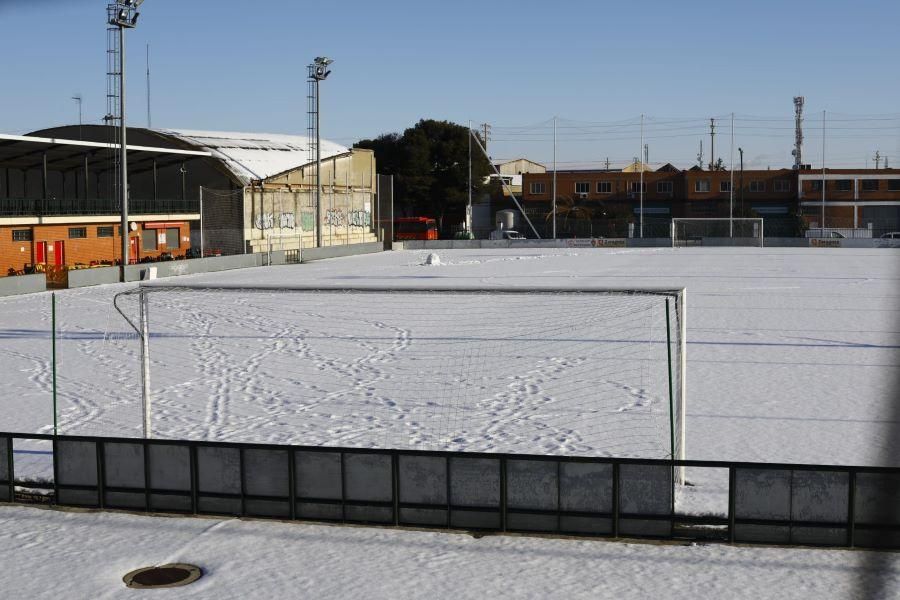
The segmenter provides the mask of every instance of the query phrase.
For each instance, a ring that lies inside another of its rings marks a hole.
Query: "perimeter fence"
[[[199,515],[215,515],[481,531],[612,537],[635,537],[751,543],[880,548],[900,548],[900,468],[633,459],[294,446],[193,441],[35,435],[0,433],[0,502],[40,501],[61,506]],[[681,466],[693,469],[725,469],[728,474],[726,514],[687,515],[676,512],[674,473]],[[32,454],[16,451],[19,443],[49,443],[42,466],[36,467]],[[20,465],[31,469],[31,474],[20,473]]]

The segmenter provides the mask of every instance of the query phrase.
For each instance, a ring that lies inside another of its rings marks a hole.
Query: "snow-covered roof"
[[[309,136],[260,133],[217,132],[209,131],[160,129],[153,129],[157,133],[175,138],[198,149],[210,152],[212,156],[222,161],[236,177],[246,184],[251,180],[260,180],[309,163],[314,158],[310,154],[310,140]],[[321,158],[325,158],[348,152],[348,148],[336,143],[322,139],[321,144]]]

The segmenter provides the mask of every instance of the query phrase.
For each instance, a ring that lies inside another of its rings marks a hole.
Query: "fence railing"
[[[0,502],[21,502],[43,497],[56,505],[206,515],[222,515],[452,529],[541,533],[587,536],[699,539],[738,542],[886,548],[900,548],[900,468],[575,457],[294,446],[199,441],[36,435],[0,433]],[[680,467],[728,470],[727,514],[679,514],[675,505],[674,469]],[[16,449],[16,445],[51,443],[45,475],[18,475],[17,464],[32,459],[41,451]],[[43,490],[51,495],[42,496],[27,490]]]
[[[114,199],[10,198],[0,199],[0,216],[88,216],[118,214],[120,210],[120,203]],[[195,199],[152,199],[130,198],[129,203],[129,213],[137,215],[144,214],[182,214],[199,212],[199,201]]]

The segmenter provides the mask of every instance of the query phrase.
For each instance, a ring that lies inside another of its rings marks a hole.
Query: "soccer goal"
[[[672,247],[699,246],[764,246],[763,218],[673,218],[671,226]]]
[[[149,437],[387,448],[653,458],[685,458],[685,290],[675,289],[444,289],[212,287],[144,286],[116,295],[115,306],[137,334],[132,350],[140,387],[131,387],[136,409],[131,423]]]

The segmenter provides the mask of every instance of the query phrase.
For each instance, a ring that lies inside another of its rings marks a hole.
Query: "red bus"
[[[435,219],[423,217],[401,217],[394,220],[394,237],[395,241],[411,240],[438,240],[438,231]]]

